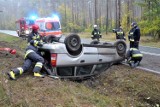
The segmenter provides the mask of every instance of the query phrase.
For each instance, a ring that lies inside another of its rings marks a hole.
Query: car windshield
[[[59,30],[60,26],[59,22],[47,22],[45,25],[46,30]]]

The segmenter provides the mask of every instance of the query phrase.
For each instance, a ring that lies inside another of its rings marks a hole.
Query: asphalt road
[[[147,46],[140,46],[141,53],[142,52],[146,54],[158,56],[160,56],[160,48],[151,47]]]
[[[0,33],[4,33],[7,34],[18,37],[17,32],[16,31],[6,30],[0,30]]]
[[[160,74],[160,48],[151,47],[147,46],[140,46],[140,50],[144,55],[144,56],[142,60],[141,65],[137,68],[142,69],[143,69],[147,71],[154,72]],[[1,33],[4,33],[18,37],[17,33],[15,32],[17,31],[4,30],[0,30]]]
[[[143,54],[144,55],[141,63],[140,67],[146,68],[152,72],[158,72],[160,75],[160,48],[151,47],[145,46],[140,46],[140,50]]]

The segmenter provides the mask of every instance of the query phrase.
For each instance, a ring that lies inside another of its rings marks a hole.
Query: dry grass
[[[99,76],[86,81],[80,82],[82,83],[72,81],[64,80],[56,80],[48,77],[42,78],[34,78],[32,72],[26,73],[19,77],[16,81],[12,81],[8,80],[8,78],[5,73],[9,71],[12,68],[17,67],[22,65],[23,61],[23,56],[19,55],[24,47],[25,45],[20,46],[20,44],[25,44],[25,41],[15,44],[6,42],[1,45],[10,46],[16,48],[18,52],[17,56],[4,57],[0,57],[1,58],[0,69],[1,69],[0,76],[0,103],[1,107],[158,107],[160,104],[160,76],[150,73],[145,72],[141,70],[135,69],[131,69],[130,67],[122,65],[115,65]],[[22,40],[17,40],[20,41]]]
[[[91,85],[92,89],[98,90],[99,92],[100,93],[112,99],[111,101],[112,107],[113,105],[117,107],[119,106],[122,107],[132,107],[130,106],[137,107],[149,107],[153,106],[153,107],[159,104],[160,105],[160,81],[160,76],[151,73],[147,73],[141,70],[136,69],[132,69],[129,67],[122,65],[114,65],[116,66],[112,66],[108,71],[109,72],[104,72],[100,77],[96,78],[94,84]],[[88,82],[91,83],[92,81]]]
[[[160,48],[160,41],[158,40],[154,40],[153,38],[144,36],[141,36],[140,45],[145,46],[149,46],[156,47]],[[109,34],[102,33],[102,38],[99,40],[106,41],[115,41],[116,40],[116,36],[115,33],[107,33]],[[79,33],[79,36],[83,38],[91,38],[91,34],[87,32],[82,32],[84,33]],[[127,36],[129,35],[124,36],[126,37],[127,41],[125,42],[129,43],[128,38]],[[68,35],[70,33],[65,33],[65,35]]]

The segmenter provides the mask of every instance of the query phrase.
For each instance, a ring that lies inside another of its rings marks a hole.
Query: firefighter
[[[100,30],[99,30],[97,25],[94,25],[93,28],[94,28],[91,34],[93,36],[90,38],[95,39],[97,39],[99,42],[99,38],[103,37],[102,36]]]
[[[136,22],[132,22],[131,27],[132,27],[130,31],[129,30],[129,34],[128,38],[130,42],[130,48],[135,48],[139,49],[140,33],[140,29],[137,24]]]
[[[8,74],[10,78],[10,79],[15,80],[17,75],[20,75],[28,70],[32,64],[33,61],[35,64],[33,71],[34,72],[34,76],[37,77],[44,77],[44,75],[40,74],[40,72],[42,68],[44,61],[43,57],[42,57],[38,51],[38,47],[43,46],[43,43],[38,32],[39,28],[39,26],[37,25],[33,25],[32,27],[32,31],[29,35],[28,40],[28,46],[27,46],[24,59],[25,59],[24,64],[22,67],[20,67],[13,69],[9,72],[8,73]]]
[[[126,40],[124,31],[123,30],[121,26],[120,25],[119,29],[116,29],[116,31],[114,31],[116,34],[116,39],[121,39]]]
[[[127,52],[126,59],[127,57],[127,63],[132,67],[137,67],[140,63],[143,57],[143,54],[136,48],[130,48]]]

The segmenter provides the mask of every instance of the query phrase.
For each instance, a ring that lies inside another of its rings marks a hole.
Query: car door
[[[98,62],[101,63],[108,62],[112,62],[115,58],[116,53],[116,49],[113,47],[99,47],[98,49],[97,47],[98,53]]]

